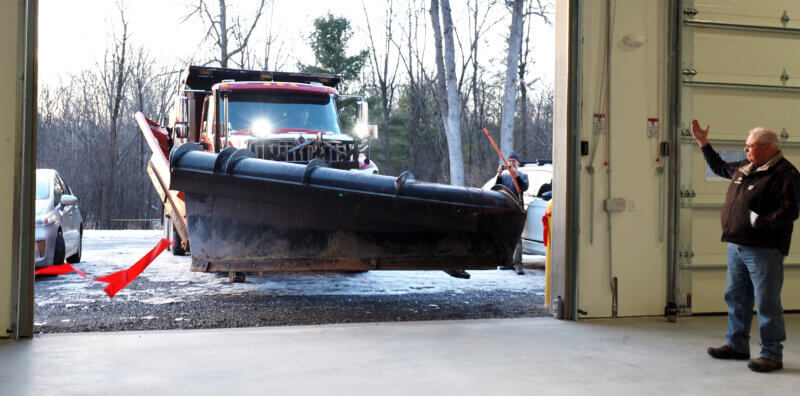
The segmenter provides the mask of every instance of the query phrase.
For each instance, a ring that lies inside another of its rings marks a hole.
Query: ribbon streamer
[[[543,226],[543,243],[545,247],[549,245],[550,239],[550,222],[549,220],[552,215],[551,210],[547,210],[542,218]]]
[[[161,239],[157,245],[128,269],[115,272],[102,277],[93,279],[89,277],[82,271],[69,264],[63,264],[51,266],[39,269],[35,271],[35,275],[61,275],[74,272],[86,279],[101,282],[108,283],[104,290],[109,297],[113,299],[116,294],[125,287],[143,272],[172,242],[168,239]]]

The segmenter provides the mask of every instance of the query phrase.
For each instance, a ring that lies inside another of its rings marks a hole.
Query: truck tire
[[[65,241],[61,230],[59,229],[56,237],[54,251],[53,260],[52,265],[57,265],[64,264],[65,260]]]
[[[67,262],[71,264],[79,263],[81,261],[82,247],[82,234],[83,230],[81,224],[79,232],[79,238],[77,252],[71,256],[66,259]]]

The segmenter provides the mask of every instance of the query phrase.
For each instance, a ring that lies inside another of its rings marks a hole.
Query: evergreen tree
[[[357,79],[370,53],[366,49],[359,51],[355,56],[347,56],[348,43],[353,34],[349,21],[343,17],[335,17],[330,13],[325,17],[320,17],[314,20],[314,31],[308,36],[308,42],[314,52],[315,64],[310,66],[298,62],[298,67],[304,72],[341,74],[344,83]]]

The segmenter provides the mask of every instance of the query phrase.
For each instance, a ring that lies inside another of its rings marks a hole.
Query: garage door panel
[[[785,50],[788,46],[795,45],[800,37],[794,36],[775,37],[774,34],[763,32],[733,31],[727,32],[716,29],[698,29],[695,35],[694,50],[692,55],[694,67],[697,73],[693,78],[702,81],[709,81],[756,84],[782,84],[781,76],[784,69],[789,77],[785,86],[800,86],[800,57]]]
[[[714,209],[697,209],[693,211],[692,234],[692,241],[691,245],[694,256],[692,260],[692,265],[702,265],[719,264],[724,261],[725,252],[726,245],[721,242],[721,226],[719,210]],[[723,261],[719,261],[722,256]]]
[[[723,300],[726,276],[726,271],[722,270],[695,270],[692,275],[692,313],[718,313],[727,312],[727,306]],[[796,285],[800,285],[800,269],[796,268],[786,268],[784,275],[784,285],[782,289],[781,298],[785,310],[796,309],[790,306],[791,302],[800,300],[800,288],[794,287]]]
[[[800,26],[800,3],[795,0],[771,0],[767,1],[757,0],[699,0],[691,2],[685,2],[687,7],[693,4],[698,12],[694,19],[736,24],[754,24],[759,26],[796,28]],[[785,24],[780,20],[784,10],[791,19]]]
[[[725,264],[725,244],[719,243],[721,234],[720,210],[723,203],[725,194],[730,183],[727,179],[707,177],[704,171],[705,162],[702,155],[694,155],[693,160],[694,177],[691,182],[697,196],[692,200],[691,245],[694,255],[692,265],[720,265]],[[784,156],[795,164],[800,164],[800,147],[783,147]],[[800,252],[790,252],[786,259],[787,264],[800,265]],[[792,234],[792,245],[796,251],[800,251],[800,230],[798,230]],[[796,229],[800,229],[800,220],[794,224]],[[716,147],[717,151],[731,148],[723,146],[722,148]]]
[[[704,88],[689,88],[695,104],[691,114],[705,125],[710,125],[710,138],[715,139],[745,140],[747,131],[756,126],[762,126],[770,128],[780,133],[785,129],[789,136],[788,142],[800,142],[800,94],[796,93],[747,90]],[[743,145],[737,148],[742,149]]]
[[[708,172],[701,152],[688,133],[688,127],[693,117],[712,128],[710,138],[715,149],[730,158],[740,157],[747,132],[755,126],[769,127],[783,137],[782,149],[787,159],[800,166],[800,52],[800,0],[709,0],[705,1],[682,1],[682,10],[696,9],[697,13],[683,11],[684,22],[680,27],[680,61],[682,73],[678,88],[680,101],[679,118],[683,130],[682,143],[678,151],[680,166],[677,183],[679,188],[677,225],[678,231],[675,256],[679,274],[679,304],[685,313],[724,312],[726,308],[723,299],[726,270],[726,244],[721,242],[720,210],[730,181],[715,177]],[[785,260],[784,309],[800,309],[800,229],[791,236],[793,249]],[[785,10],[788,16],[786,23],[780,21]]]

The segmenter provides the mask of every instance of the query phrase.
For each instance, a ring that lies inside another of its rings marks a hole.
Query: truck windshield
[[[272,132],[280,132],[301,131],[342,133],[334,102],[329,95],[319,95],[284,93],[231,93],[228,98],[228,115],[229,131],[242,131],[266,127]]]

